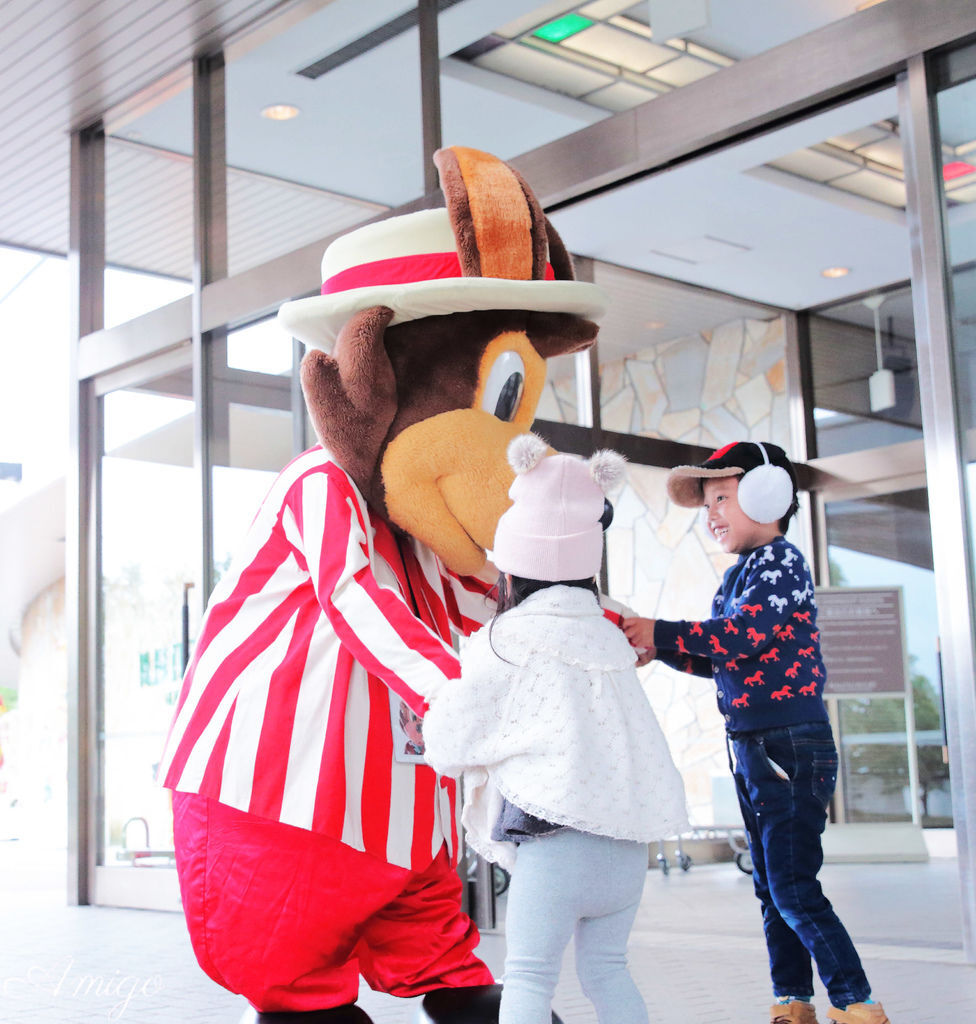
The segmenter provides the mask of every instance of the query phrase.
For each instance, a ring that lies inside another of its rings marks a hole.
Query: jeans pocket
[[[792,754],[792,746],[780,742],[776,744],[767,738],[760,740],[759,745],[762,756],[766,766],[773,775],[780,781],[787,783],[792,782],[795,771],[795,760]]]
[[[791,781],[790,777],[785,768],[772,758],[768,754],[764,752],[767,765],[777,778],[787,783]]]
[[[837,781],[838,761],[838,756],[836,752],[823,752],[814,755],[812,761],[812,791],[814,796],[822,805],[826,809],[835,790]]]

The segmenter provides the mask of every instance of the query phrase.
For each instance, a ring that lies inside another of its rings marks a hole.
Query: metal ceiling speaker
[[[886,297],[882,293],[863,298],[862,303],[873,312],[874,323],[877,369],[869,379],[869,404],[872,412],[879,412],[894,406],[896,402],[894,372],[884,368],[881,346],[880,319],[879,310]]]

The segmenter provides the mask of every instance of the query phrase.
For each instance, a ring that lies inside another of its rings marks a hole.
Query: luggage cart
[[[687,872],[691,867],[693,862],[691,857],[683,851],[682,842],[682,835],[676,836],[676,860],[677,864],[683,872]],[[668,858],[665,852],[664,839],[658,840],[658,852],[656,856],[656,860],[663,875],[668,876],[671,866]]]
[[[744,828],[740,826],[715,826],[694,828],[687,833],[668,839],[676,843],[675,858],[676,864],[682,871],[687,872],[693,864],[693,859],[683,850],[682,839],[723,839],[728,842],[736,867],[745,874],[752,875],[753,865]],[[658,850],[656,861],[663,875],[668,876],[672,865],[665,851],[665,838],[658,841]]]

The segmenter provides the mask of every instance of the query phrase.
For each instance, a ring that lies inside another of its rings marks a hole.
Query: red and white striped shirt
[[[199,793],[250,813],[325,834],[398,866],[425,869],[445,841],[454,857],[458,856],[457,798],[454,780],[439,777],[426,765],[395,760],[389,691],[420,715],[426,710],[424,694],[447,679],[459,677],[459,661],[450,643],[451,629],[468,635],[492,614],[485,581],[453,575],[426,546],[395,535],[386,521],[372,513],[355,484],[325,449],[317,446],[299,456],[277,477],[229,571],[213,592],[184,681],[159,771],[164,787]]]

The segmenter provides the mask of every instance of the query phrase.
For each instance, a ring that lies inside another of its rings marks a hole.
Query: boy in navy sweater
[[[740,558],[727,572],[713,602],[710,619],[694,622],[629,618],[622,625],[644,664],[654,657],[678,669],[716,680],[718,705],[725,719],[730,758],[754,866],[754,886],[761,905],[775,999],[770,1015],[771,1024],[815,1024],[811,957],[831,999],[827,1019],[835,1024],[890,1024],[881,1004],[870,999],[870,988],[852,941],[822,891],[817,876],[823,860],[821,837],[837,774],[837,754],[822,696],[825,672],[821,655],[812,577],[800,551],[782,536],[797,507],[795,470],[782,449],[770,443],[738,442],[718,450],[702,465],[676,467],[668,478],[669,497],[680,506],[705,508],[707,526],[723,550]]]

